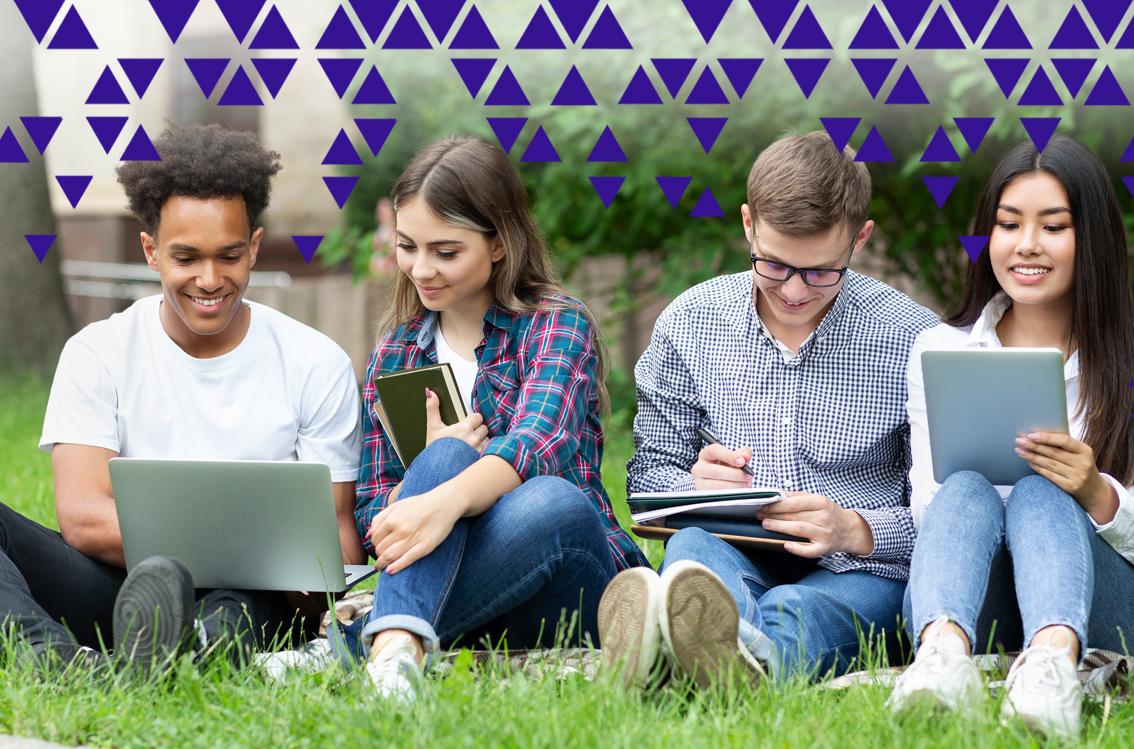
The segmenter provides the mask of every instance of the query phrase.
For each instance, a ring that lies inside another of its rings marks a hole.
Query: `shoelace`
[[[1057,658],[1065,658],[1070,651],[1066,648],[1058,649],[1047,646],[1035,646],[1026,650],[1017,659],[1010,670],[1005,683],[1006,688],[1010,690],[1026,664],[1031,664],[1031,668],[1040,672],[1040,677],[1029,681],[1028,685],[1029,689],[1050,694],[1058,694],[1061,690],[1063,682],[1063,677],[1057,665]]]

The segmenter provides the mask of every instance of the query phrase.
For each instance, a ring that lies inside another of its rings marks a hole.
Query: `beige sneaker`
[[[1005,725],[1014,718],[1020,718],[1029,729],[1045,733],[1052,733],[1074,741],[1079,736],[1081,711],[1084,693],[1077,675],[1077,669],[1069,657],[1070,647],[1059,648],[1046,645],[1035,645],[1025,649],[1012,665],[1005,681],[1007,694],[1001,708],[1001,724]]]
[[[966,654],[964,641],[959,635],[941,630],[950,620],[945,616],[933,622],[928,628],[912,664],[901,674],[885,704],[895,713],[923,706],[935,710],[956,711],[970,716],[978,710],[980,701],[986,694],[978,668],[972,658]]]
[[[372,652],[370,659],[366,666],[366,672],[373,690],[371,694],[384,699],[400,703],[407,707],[414,704],[423,688],[423,677],[422,668],[416,661],[416,650],[412,637],[407,633],[389,640],[380,650]]]
[[[649,567],[635,567],[624,570],[614,577],[604,591],[597,612],[599,635],[604,669],[621,669],[620,678],[624,689],[634,685],[645,689],[656,682],[664,662],[659,656],[661,637],[659,620],[662,607],[662,595],[660,577]]]

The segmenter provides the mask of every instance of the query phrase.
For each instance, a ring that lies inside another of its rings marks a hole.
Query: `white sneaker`
[[[985,693],[982,679],[973,659],[965,653],[964,641],[957,634],[940,631],[950,619],[943,617],[934,621],[927,630],[913,662],[899,677],[886,704],[895,713],[921,705],[935,710],[957,711],[969,716],[976,711]]]
[[[614,577],[605,589],[598,608],[597,618],[603,665],[605,669],[621,669],[620,676],[623,687],[637,686],[645,688],[656,682],[659,677],[661,632],[659,622],[662,605],[661,578],[649,567],[635,567],[624,570]]]
[[[402,635],[387,642],[380,650],[372,652],[370,660],[365,667],[376,696],[408,706],[415,702],[423,686],[422,669],[416,659],[416,650],[411,635]]]
[[[1077,669],[1070,659],[1070,647],[1057,648],[1047,645],[1035,645],[1025,649],[1012,665],[1005,682],[1007,694],[1001,708],[1001,724],[1006,725],[1013,717],[1019,717],[1029,729],[1059,735],[1066,739],[1076,739],[1079,734],[1083,689],[1077,677]]]
[[[662,597],[664,612],[659,621],[664,645],[683,671],[692,677],[699,687],[708,688],[715,683],[747,684],[754,686],[766,675],[763,667],[738,637],[739,619],[738,607],[729,590],[716,574],[703,564],[683,559],[667,568],[661,577]]]
[[[325,639],[316,639],[295,650],[289,650],[270,653],[256,653],[253,661],[271,681],[284,682],[288,669],[312,673],[318,673],[333,667],[340,663],[340,659],[332,651],[329,641]]]

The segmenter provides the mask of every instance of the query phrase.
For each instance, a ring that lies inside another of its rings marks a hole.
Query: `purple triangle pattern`
[[[854,159],[855,162],[893,162],[894,160],[888,148],[874,125],[870,131],[858,151]]]
[[[432,49],[432,45],[408,5],[403,10],[386,40],[382,49],[418,50],[425,49]]]
[[[263,106],[263,101],[242,65],[238,68],[218,103],[221,106]]]
[[[306,263],[310,263],[316,252],[324,237],[320,235],[292,235],[293,241],[303,257]]]
[[[128,120],[128,117],[92,117],[86,117],[89,124],[107,155],[113,147]]]
[[[1124,176],[1123,180],[1131,194],[1134,195],[1134,177]]]
[[[366,45],[346,13],[345,8],[340,4],[317,44],[315,49],[348,50],[366,49]]]
[[[507,64],[485,102],[486,106],[529,106],[530,103],[510,68]]]
[[[996,7],[997,3],[993,0],[950,0],[950,4],[974,46]]]
[[[1096,61],[1094,58],[1052,58],[1052,62],[1073,99],[1077,96],[1082,87],[1093,68]]]
[[[1021,117],[1020,120],[1026,131],[1036,147],[1038,151],[1042,152],[1053,134],[1059,123],[1061,118],[1057,117]]]
[[[645,70],[643,66],[639,66],[637,70],[619,101],[619,104],[663,104],[662,100]]]
[[[55,241],[58,235],[24,235],[37,259],[41,264]]]
[[[323,165],[362,165],[363,161],[344,130],[340,129],[339,133],[322,162]]]
[[[1037,69],[1036,73],[1017,104],[1023,106],[1060,106],[1064,103],[1041,64]]]
[[[1123,154],[1120,160],[1122,162],[1134,162],[1134,139],[1132,139],[1126,150]]]
[[[277,97],[279,92],[298,60],[292,58],[253,58],[252,62],[273,99]]]
[[[1101,33],[1105,43],[1109,43],[1126,12],[1134,0],[1081,0],[1088,13]]]
[[[606,162],[628,162],[627,158],[608,125],[599,138],[587,159],[587,163]]]
[[[1087,106],[1128,106],[1130,102],[1122,89],[1108,65],[1104,67],[1103,71],[1084,103]]]
[[[989,34],[983,46],[984,49],[1033,49],[1010,7],[1006,5],[1003,12]]]
[[[248,49],[280,49],[297,50],[300,49],[291,32],[284,21],[277,7],[273,5]]]
[[[1098,45],[1077,8],[1073,6],[1049,45],[1049,49],[1071,50],[1086,49],[1098,49]]]
[[[216,86],[231,60],[224,58],[186,58],[185,61],[206,99],[210,98]]]
[[[934,49],[965,49],[965,45],[949,18],[945,12],[943,6],[938,6],[937,10],[923,33],[916,48],[929,50]]]
[[[724,217],[724,213],[710,189],[706,187],[690,214],[690,217],[704,218],[713,217]]]
[[[42,155],[55,135],[62,121],[62,117],[19,117],[38,151]]]
[[[920,162],[961,162],[960,157],[944,129],[940,125],[921,157]]]
[[[516,49],[536,49],[545,50],[566,48],[558,32],[555,28],[543,6],[539,6],[534,16],[528,25],[516,46]]]
[[[0,163],[29,163],[29,159],[23,150],[11,128],[7,127],[0,139]]]
[[[799,0],[748,0],[761,24],[765,29],[773,43],[777,42],[791,16],[798,4]]]
[[[597,103],[576,67],[572,66],[552,102],[553,106],[596,106]]]
[[[242,44],[267,0],[216,0],[217,5],[238,42]]]
[[[355,123],[372,153],[376,157],[386,142],[396,123],[396,119],[388,118],[356,118]]]
[[[633,49],[621,26],[608,4],[603,10],[583,45],[583,49]]]
[[[719,26],[731,4],[733,0],[681,0],[702,36],[707,45]]]
[[[460,28],[449,45],[449,49],[460,50],[485,49],[493,50],[500,49],[478,10],[474,5],[470,10]]]
[[[954,121],[963,137],[971,152],[976,153],[994,121],[995,117],[956,117]]]
[[[360,178],[356,176],[339,176],[327,177],[326,175],[323,179],[328,189],[339,208],[342,209],[352,193]]]
[[[417,4],[430,28],[434,33],[439,43],[442,43],[450,30],[464,4],[464,0],[417,0]]]
[[[727,122],[728,118],[723,117],[711,118],[689,117],[687,121],[707,155],[710,152]]]
[[[939,208],[942,209],[958,180],[958,177],[944,176],[927,176],[922,178],[933,197]]]
[[[1022,76],[1030,60],[1026,58],[987,58],[985,61],[1006,98],[1011,98],[1012,92]]]
[[[15,0],[16,5],[36,39],[37,43],[41,43],[64,4],[64,0]]]
[[[707,64],[701,75],[688,96],[686,103],[693,105],[728,104],[728,98]]]
[[[119,63],[139,98],[143,98],[158,70],[164,62],[164,58],[119,58]]]
[[[884,6],[900,32],[907,43],[911,41],[913,35],[926,14],[933,0],[882,0]]]
[[[62,176],[56,176],[57,181],[72,207],[76,209],[94,176]]]
[[[675,209],[692,181],[692,177],[671,176],[667,177],[657,176],[656,179],[672,209]]]
[[[621,176],[591,176],[589,178],[593,186],[608,210],[614,198],[617,194],[625,181],[625,177]]]
[[[75,7],[71,6],[48,46],[48,49],[98,49],[97,45]]]
[[[899,46],[886,24],[876,6],[872,5],[865,20],[858,30],[849,47],[852,50],[884,50],[899,49]]]
[[[804,9],[784,43],[781,49],[791,49],[828,50],[833,49],[826,35],[822,29],[810,7],[805,5]]]
[[[786,58],[785,62],[806,98],[810,96],[830,61],[828,58]]]
[[[352,104],[357,105],[367,104],[378,105],[393,105],[397,103],[378,70],[374,65],[356,94]]]
[[[106,66],[88,97],[85,103],[89,105],[98,104],[116,105],[129,103],[128,98],[113,74],[109,66]]]
[[[743,97],[763,62],[763,58],[718,58],[719,64],[736,92],[738,99]]]
[[[319,62],[324,72],[340,99],[344,96],[362,64],[362,58],[320,58]]]
[[[841,152],[845,149],[858,125],[861,121],[861,117],[820,117],[821,121],[837,149]]]
[[[184,29],[194,11],[199,3],[199,0],[148,0],[158,18],[170,38],[172,43],[176,44],[180,35]]]
[[[975,263],[983,251],[989,240],[989,236],[957,236],[961,243],[972,263]]]
[[[471,96],[475,99],[496,62],[496,58],[452,58],[452,62]]]
[[[143,127],[140,125],[125,150],[120,161],[161,161],[160,156],[154,147]]]
[[[573,43],[577,43],[580,36],[587,23],[597,7],[599,0],[549,0],[551,6]]]
[[[510,152],[528,119],[516,117],[518,118],[486,118],[489,124],[505,152]]]
[[[929,104],[929,101],[909,66],[905,67],[887,99],[886,104]]]
[[[398,0],[348,0],[354,10],[356,15],[363,26],[372,43],[376,43],[398,3]]]
[[[873,98],[876,98],[880,90],[897,62],[896,58],[852,58],[852,63]]]
[[[653,58],[651,61],[672,97],[675,99],[696,62],[696,58]]]
[[[520,159],[522,163],[536,163],[561,162],[560,157],[545,132],[542,126],[540,126]]]

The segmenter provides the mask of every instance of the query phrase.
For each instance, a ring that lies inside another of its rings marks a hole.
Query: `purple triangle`
[[[606,208],[609,209],[611,203],[625,181],[625,177],[619,176],[593,176],[589,178],[596,191],[602,200]]]
[[[943,6],[939,6],[918,43],[917,49],[965,49],[965,45],[949,18],[945,12]]]
[[[852,50],[860,49],[875,50],[881,49],[886,50],[900,48],[886,24],[876,6],[872,5],[866,18],[848,48]]]
[[[1050,139],[1059,123],[1061,118],[1057,117],[1021,117],[1020,120],[1025,129],[1032,140],[1038,151],[1042,152]]]
[[[489,124],[505,152],[510,152],[522,130],[528,120],[527,118],[486,118]]]
[[[527,98],[510,68],[507,64],[485,102],[489,106],[527,106],[531,104]]]
[[[432,45],[410,8],[406,6],[399,17],[384,44],[382,49],[399,49],[403,50],[418,49],[432,49]]]
[[[464,0],[417,0],[417,4],[430,28],[434,33],[439,43],[442,43],[450,30],[464,4]]]
[[[560,162],[561,160],[557,152],[542,127],[540,126],[525,151],[521,158],[521,162]]]
[[[609,5],[604,8],[587,39],[583,45],[583,49],[634,49],[629,41]]]
[[[41,43],[64,3],[64,0],[15,0],[16,5],[36,39],[37,43]]]
[[[173,43],[177,42],[190,17],[199,3],[199,0],[148,0],[167,33]]]
[[[928,100],[909,66],[905,67],[887,99],[885,104],[930,104]]]
[[[38,260],[41,264],[58,236],[56,235],[25,235],[25,238],[29,244]]]
[[[119,63],[129,81],[140,98],[144,96],[157,72],[164,62],[163,58],[119,58]]]
[[[224,106],[263,106],[263,101],[249,77],[244,68],[240,65],[217,104]]]
[[[455,67],[471,96],[475,99],[496,62],[496,58],[453,58],[451,61]]]
[[[500,48],[474,4],[470,10],[460,28],[449,45],[450,49],[462,50],[477,49],[486,49],[495,50]]]
[[[984,44],[982,49],[1032,49],[1031,45],[1010,8],[1006,5],[1004,11],[990,32]]]
[[[1127,27],[1122,36],[1116,44],[1114,49],[1134,49],[1134,22],[1132,22]]]
[[[900,32],[907,43],[911,41],[913,35],[928,11],[933,0],[882,0],[884,6]]]
[[[549,0],[551,6],[573,43],[577,43],[582,32],[597,6],[599,0]]]
[[[670,94],[675,99],[696,62],[696,58],[652,58],[652,62]]]
[[[1126,12],[1130,6],[1133,0],[1080,0],[1084,6],[1102,35],[1104,42],[1109,43]]]
[[[372,43],[376,43],[398,3],[398,0],[348,0],[367,33]]]
[[[126,117],[87,117],[89,124],[103,148],[105,153],[109,154],[129,118]]]
[[[363,165],[362,160],[346,133],[341,129],[333,144],[322,162],[323,165]]]
[[[49,45],[47,49],[98,49],[88,29],[73,5],[68,11]]]
[[[332,196],[340,209],[344,207],[360,178],[356,176],[337,176],[333,177],[322,177],[325,183]]]
[[[344,7],[340,5],[337,9],[317,44],[315,49],[350,50],[366,49],[366,45],[348,16]]]
[[[953,119],[971,152],[976,153],[988,132],[995,118],[991,117],[958,117]]]
[[[806,4],[802,13],[789,34],[782,47],[784,49],[819,49],[828,50],[832,48],[828,39],[810,8]]]
[[[830,62],[828,58],[786,58],[785,61],[805,97],[809,98],[820,78]]]
[[[572,66],[553,100],[551,105],[562,106],[593,106],[598,105],[576,67]]]
[[[56,179],[72,207],[76,209],[94,176],[57,176]]]
[[[893,58],[852,58],[852,62],[863,82],[873,98],[877,97],[878,93],[888,77],[897,60]]]
[[[242,44],[260,12],[265,4],[265,0],[216,0],[218,7],[236,38],[238,42]]]
[[[960,157],[943,128],[939,126],[936,132],[921,157],[920,162],[961,162]]]
[[[273,5],[248,49],[300,49],[294,37],[284,21],[277,7]]]
[[[1024,106],[1060,106],[1064,103],[1041,64],[1037,69],[1036,73],[1021,97],[1018,104]]]
[[[11,127],[7,127],[4,132],[3,136],[0,136],[0,163],[30,163],[27,156],[21,147]]]
[[[89,105],[96,104],[108,104],[113,105],[128,104],[129,101],[109,66],[106,66],[87,99],[85,103]]]
[[[975,44],[995,9],[998,4],[997,0],[950,0],[950,5],[957,16],[973,44]]]
[[[220,79],[230,62],[230,59],[220,58],[186,58],[185,61],[206,99],[210,97]]]
[[[763,63],[763,58],[718,58],[718,61],[737,94],[738,98],[743,98],[755,75]]]
[[[681,0],[707,45],[719,26],[731,4],[732,0]]]
[[[1098,49],[1098,45],[1077,8],[1073,6],[1050,44],[1048,49],[1064,49],[1068,50],[1089,49]]]
[[[396,119],[386,118],[356,118],[355,123],[373,155],[377,156],[384,145],[396,123]]]
[[[160,156],[152,144],[143,127],[139,126],[135,134],[126,148],[121,158],[121,161],[161,161]]]
[[[1131,194],[1134,195],[1134,177],[1123,177],[1123,180]],[[1134,384],[1131,385],[1134,386]]]
[[[777,42],[793,12],[798,4],[798,0],[748,0],[761,24],[765,29],[773,43]]]
[[[640,65],[618,103],[621,104],[659,104],[663,103],[644,68]]]
[[[857,117],[820,117],[821,121],[839,152],[843,151],[850,140],[861,119]]]
[[[662,177],[658,176],[656,180],[666,197],[672,209],[675,209],[680,201],[692,180],[692,177]]]
[[[688,97],[686,103],[695,105],[726,104],[730,102],[707,64]]]
[[[1122,162],[1134,162],[1134,140],[1133,138],[1120,160]]]
[[[928,176],[923,179],[939,208],[943,208],[944,204],[948,198],[958,180],[958,177],[936,177]]]
[[[1105,66],[1103,71],[1084,103],[1088,106],[1126,106],[1131,104],[1115,77],[1109,66]]]
[[[344,96],[362,64],[362,58],[319,58],[319,62],[324,72],[340,99]]]
[[[602,162],[627,162],[628,160],[608,125],[603,131],[587,159],[587,163]]]
[[[710,189],[706,187],[696,204],[689,217],[724,217],[724,213]]]
[[[516,49],[566,49],[558,32],[555,28],[543,6],[539,6],[534,16],[528,25],[516,46]]]
[[[1083,84],[1093,68],[1096,61],[1094,58],[1052,58],[1051,62],[1053,63],[1073,99],[1077,96]]]
[[[989,58],[985,61],[1006,98],[1010,98],[1013,90],[1019,81],[1030,60],[1025,58]]]
[[[958,237],[971,261],[974,265],[987,244],[989,240],[989,236],[958,236]]]
[[[310,263],[316,252],[324,237],[317,235],[293,235],[292,238],[304,259],[306,263]]]
[[[20,117],[21,121],[40,154],[42,155],[57,131],[62,121],[62,117]]]
[[[728,119],[724,117],[712,118],[689,117],[687,120],[706,154],[710,152]]]
[[[889,150],[874,125],[870,131],[857,153],[854,162],[893,162],[894,160]]]
[[[273,99],[275,98],[298,60],[291,58],[253,58],[252,62]]]
[[[352,104],[357,105],[365,104],[382,105],[393,105],[397,103],[375,65],[368,74],[353,100]]]

